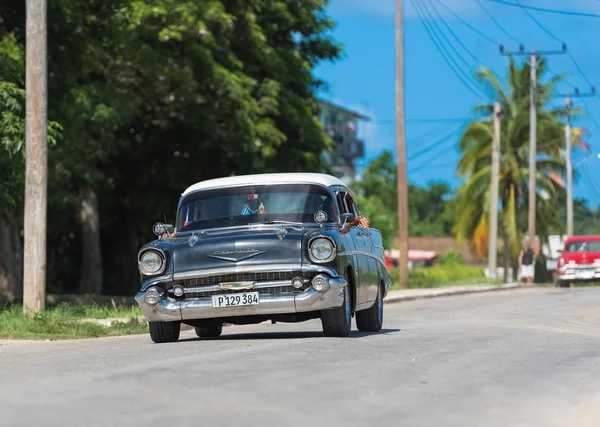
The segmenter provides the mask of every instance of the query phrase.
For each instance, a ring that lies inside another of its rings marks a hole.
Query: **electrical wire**
[[[439,164],[427,165],[423,165],[412,169],[408,169],[408,173],[412,173],[420,170],[427,169],[439,169],[451,166],[457,166],[457,162],[453,162],[449,163]]]
[[[537,26],[553,39],[558,42],[562,44],[563,43],[565,43],[557,37],[540,22],[527,10],[526,6],[522,5],[519,0],[515,0],[516,4],[513,5],[520,7],[521,7],[522,10],[528,15],[530,19],[532,19]],[[487,0],[490,1],[494,1],[492,0]]]
[[[435,45],[447,64],[466,87],[476,96],[482,99],[486,99],[481,95],[466,81],[470,80],[477,88],[477,84],[471,80],[467,74],[459,66],[439,39],[436,34],[433,34],[428,24],[429,23],[424,16],[419,4],[418,4],[417,0],[412,0],[413,5],[430,38]],[[450,64],[447,57],[444,54],[444,52],[449,56],[454,65]],[[466,77],[466,79],[457,71],[457,67]]]
[[[501,43],[491,38],[474,27],[452,10],[440,0],[436,0],[439,4],[443,6],[447,11],[460,21],[474,32],[483,38],[492,43],[496,45],[500,45]]]
[[[590,116],[597,129],[600,130],[600,125],[595,116],[590,113]],[[590,108],[585,99],[583,98],[581,98],[581,100],[585,107],[588,111],[588,113],[590,112]]]
[[[428,18],[428,21],[432,28],[435,26],[434,31],[436,35],[439,34],[457,56],[460,61],[468,68],[472,67],[465,59],[456,49],[454,46],[448,39],[437,23],[433,16],[425,4],[423,0],[415,0],[426,14]],[[465,72],[464,75],[468,76]],[[461,72],[463,71],[461,68]]]
[[[470,57],[474,59],[476,63],[482,63],[467,47],[451,28],[441,14],[435,5],[433,4],[432,0],[426,0],[437,14],[437,16],[442,22],[447,29],[454,38],[469,55]],[[438,28],[439,30],[439,25]]]
[[[562,10],[546,8],[539,7],[527,5],[522,5],[519,3],[514,3],[509,1],[501,0],[486,0],[488,1],[514,7],[520,7],[524,9],[529,9],[547,13],[551,13],[564,15],[579,16],[587,17],[600,18],[600,14]]]
[[[461,125],[443,137],[429,145],[420,150],[419,151],[408,156],[407,161],[415,160],[416,159],[438,147],[458,133],[462,127]]]
[[[494,22],[503,33],[515,42],[515,43],[520,44],[520,41],[518,40],[507,31],[494,17],[487,9],[480,0],[476,0],[479,5],[493,22]]]

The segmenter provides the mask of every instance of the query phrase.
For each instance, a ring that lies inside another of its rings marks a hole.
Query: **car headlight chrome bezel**
[[[166,257],[163,251],[156,248],[150,248],[143,251],[141,251],[138,257],[138,268],[141,273],[146,276],[154,276],[162,273],[165,271],[166,263]],[[143,260],[147,256],[151,256],[156,255],[160,263],[159,267],[155,270],[151,270],[147,268]]]
[[[310,240],[308,247],[309,258],[310,258],[312,262],[319,263],[319,264],[328,263],[334,260],[337,254],[336,246],[334,241],[330,238],[321,236],[314,238]],[[313,250],[316,249],[315,245],[325,245],[321,247],[329,247],[329,254],[324,257],[320,257],[313,253]]]

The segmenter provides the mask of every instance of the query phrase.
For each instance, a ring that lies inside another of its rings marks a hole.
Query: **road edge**
[[[433,288],[425,289],[421,292],[415,292],[415,289],[409,290],[391,291],[384,300],[384,304],[391,304],[421,299],[426,299],[453,296],[457,296],[471,294],[510,290],[525,288],[524,284],[518,283],[508,283],[510,284],[496,285],[489,285],[479,286],[475,285],[466,287],[455,288],[451,287],[441,288]],[[399,292],[393,296],[392,292]],[[404,295],[399,293],[406,293]]]

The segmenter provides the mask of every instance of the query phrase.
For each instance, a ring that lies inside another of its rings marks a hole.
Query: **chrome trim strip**
[[[227,267],[218,268],[203,270],[196,270],[183,273],[175,273],[173,276],[173,280],[191,279],[223,274],[256,273],[292,271],[300,271],[322,273],[330,274],[333,277],[338,277],[340,276],[334,268],[323,266],[308,264],[266,264],[264,265],[258,265]]]
[[[292,271],[297,270],[302,270],[302,264],[266,264],[264,265],[236,266],[191,271],[183,273],[175,273],[173,276],[174,280],[205,277],[223,274],[255,273],[270,272]]]

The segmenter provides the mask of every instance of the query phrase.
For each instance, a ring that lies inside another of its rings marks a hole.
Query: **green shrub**
[[[464,264],[461,255],[455,252],[447,252],[439,258],[439,262],[430,267],[425,267],[415,268],[409,271],[409,288],[428,288],[446,286],[487,283],[483,268]],[[390,273],[394,288],[399,288],[399,272],[397,268],[391,268]]]
[[[438,259],[438,263],[444,265],[452,265],[463,264],[464,262],[463,257],[460,253],[453,251],[445,251]]]

